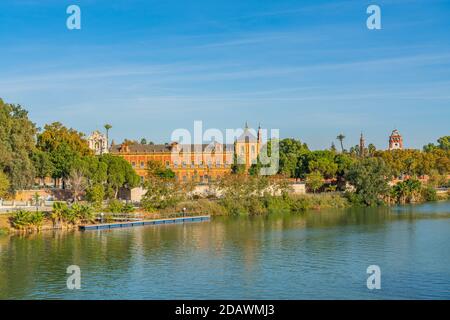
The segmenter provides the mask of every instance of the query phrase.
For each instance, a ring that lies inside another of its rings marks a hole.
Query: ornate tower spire
[[[261,123],[259,123],[258,127],[257,136],[258,148],[261,148],[262,144],[262,134]]]
[[[365,140],[362,132],[361,132],[359,148],[359,154],[362,158],[363,157],[365,156]]]
[[[393,130],[389,138],[389,150],[403,149],[403,138],[397,129],[396,129],[394,130]]]

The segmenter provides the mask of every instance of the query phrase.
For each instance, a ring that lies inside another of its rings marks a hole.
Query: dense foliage
[[[362,150],[356,145],[347,151],[344,146],[345,135],[340,134],[336,137],[341,150],[333,144],[330,150],[311,151],[306,144],[298,140],[289,138],[278,141],[279,157],[279,167],[277,180],[258,175],[262,166],[259,161],[248,170],[236,160],[231,169],[234,174],[219,180],[212,187],[220,190],[222,196],[218,203],[232,212],[263,212],[282,205],[275,196],[286,199],[286,178],[305,181],[309,191],[347,191],[348,200],[359,204],[370,205],[393,201],[402,203],[437,198],[434,188],[449,186],[448,175],[450,171],[450,136],[445,136],[419,150],[410,149],[387,151],[376,150],[373,144]],[[120,188],[132,188],[141,184],[140,178],[124,158],[108,154],[95,156],[90,149],[84,134],[57,122],[46,125],[40,131],[28,118],[28,113],[20,105],[6,104],[0,98],[0,199],[18,190],[31,187],[37,182],[44,183],[47,178],[53,177],[54,183],[71,190],[73,201],[88,200],[97,211],[102,208],[104,201],[109,200],[111,212],[116,210],[114,199],[118,198]],[[148,175],[143,185],[147,191],[142,201],[143,207],[150,211],[173,207],[190,198],[193,184],[176,181],[174,172],[160,163],[150,161],[148,165]],[[430,178],[426,187],[418,179],[426,176]],[[391,187],[389,183],[400,177],[401,182]],[[266,148],[270,152],[274,142],[270,140]],[[55,208],[56,212],[66,212],[66,209]],[[104,126],[107,131],[113,127],[108,124]],[[22,213],[23,221],[27,214]]]
[[[148,211],[153,211],[175,206],[178,203],[186,199],[193,188],[193,184],[186,182],[187,183],[180,182],[175,179],[175,175],[172,170],[164,168],[161,162],[149,161],[147,167],[147,176],[144,185],[146,192],[141,201],[141,206]]]
[[[76,202],[87,194],[87,198],[99,209],[103,200],[117,197],[119,189],[123,187],[136,187],[141,181],[129,163],[122,158],[111,155],[95,156],[90,149],[84,134],[57,122],[45,125],[41,133],[28,118],[28,113],[20,105],[6,104],[0,98],[0,198],[19,190],[32,187],[36,182],[45,183],[45,179],[51,177],[64,188],[68,185]]]
[[[6,174],[8,181],[8,187],[10,192],[14,192],[15,190],[27,188],[33,184],[35,176],[35,170],[32,159],[32,155],[35,150],[35,137],[37,130],[35,124],[30,121],[28,117],[28,112],[19,105],[7,104],[0,99],[0,171]]]

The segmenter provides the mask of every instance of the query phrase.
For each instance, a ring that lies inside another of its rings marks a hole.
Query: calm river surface
[[[300,215],[276,215],[248,218],[215,218],[210,222],[175,225],[142,227],[104,231],[45,232],[27,236],[0,236],[0,299],[7,299],[353,299],[450,299],[450,202],[388,208],[336,210],[304,213]],[[66,267],[77,264],[81,269],[81,290],[69,290],[66,286]],[[381,269],[381,290],[368,290],[366,284],[367,276],[366,270],[369,265],[378,265]]]

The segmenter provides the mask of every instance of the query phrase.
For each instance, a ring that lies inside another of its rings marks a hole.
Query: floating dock
[[[109,223],[98,224],[86,225],[80,225],[79,229],[84,231],[91,230],[99,230],[121,228],[132,227],[153,225],[168,224],[184,223],[193,222],[201,222],[210,220],[210,216],[209,215],[205,216],[193,216],[189,217],[169,218],[152,220],[132,221],[121,222]]]

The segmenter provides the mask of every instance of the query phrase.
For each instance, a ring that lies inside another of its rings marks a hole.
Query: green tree
[[[376,158],[364,158],[364,159],[355,163],[349,170],[346,175],[346,178],[349,183],[355,187],[355,195],[357,196],[357,200],[366,205],[371,206],[382,203],[383,197],[387,195],[390,190],[388,182],[392,179],[391,170],[382,159]]]
[[[252,164],[248,170],[249,175],[254,176],[258,176],[260,173],[261,167],[262,167],[260,162],[258,160],[256,164]]]
[[[430,143],[424,146],[423,149],[426,152],[432,152],[436,150],[437,149],[445,150],[446,151],[450,150],[450,136],[444,136],[437,139],[438,145],[436,145],[432,143]]]
[[[72,216],[75,218],[71,220],[74,223],[78,223],[79,221],[84,222],[94,222],[95,220],[95,216],[93,208],[91,206],[83,204],[76,203],[72,205],[71,210]]]
[[[245,174],[245,170],[246,168],[245,164],[242,163],[244,162],[239,160],[238,157],[235,153],[233,160],[233,164],[231,166],[232,173],[240,175],[241,174]]]
[[[375,152],[376,152],[376,148],[375,145],[371,143],[371,144],[368,145],[368,155],[370,156],[374,156]]]
[[[112,127],[113,126],[109,124],[105,124],[104,127],[106,131],[107,144],[109,147],[109,131]]]
[[[347,154],[342,153],[337,155],[336,156],[334,160],[337,165],[337,169],[336,174],[338,188],[342,190],[345,189],[345,178],[346,174],[355,162],[355,158],[352,157]]]
[[[0,172],[0,199],[5,197],[8,193],[10,186],[10,184],[7,176],[1,171]]]
[[[71,150],[75,153],[81,156],[92,155],[92,152],[89,148],[89,146],[84,134],[73,129],[65,127],[64,125],[59,122],[55,122],[44,126],[44,131],[38,135],[37,141],[37,145],[40,150],[45,151],[51,153],[55,150],[62,144],[64,144]]]
[[[33,160],[34,165],[36,174],[36,177],[40,179],[41,180],[41,184],[44,184],[45,180],[45,178],[50,177],[53,175],[54,166],[53,165],[52,161],[51,161],[49,153],[41,151],[42,150],[36,150],[33,154],[32,158]]]
[[[443,150],[450,150],[450,136],[446,136],[439,138],[437,141],[439,145],[439,148]]]
[[[392,189],[392,194],[397,201],[402,204],[417,201],[422,189],[422,185],[420,181],[416,179],[409,179],[404,181],[398,182]]]
[[[305,159],[305,165],[310,173],[317,171],[321,173],[325,178],[331,178],[335,177],[338,167],[337,163],[333,160],[335,159],[335,154],[327,150],[322,151],[315,151],[310,153]]]
[[[144,138],[142,138],[140,143],[143,145],[146,145],[147,144],[147,140]]]
[[[435,150],[436,148],[437,150],[437,146],[436,145],[432,143],[429,143],[423,147],[423,151],[426,152],[431,152]]]
[[[75,152],[67,143],[63,142],[56,147],[50,154],[50,159],[52,163],[53,167],[52,178],[54,178],[56,183],[57,179],[62,179],[62,186],[64,190],[66,186],[66,181],[69,177],[73,167],[77,160],[79,159],[80,155]]]
[[[151,211],[159,209],[163,209],[174,206],[178,203],[186,199],[188,193],[192,191],[192,184],[186,184],[177,182],[175,179],[169,178],[165,178],[149,175],[144,184],[146,192],[141,200],[141,206],[148,211]]]
[[[236,215],[241,214],[252,214],[261,213],[261,204],[259,199],[263,196],[265,192],[269,192],[269,181],[267,177],[263,176],[233,175],[228,175],[217,181],[215,187],[221,195],[220,203],[232,214]]]
[[[101,161],[99,157],[95,156],[86,156],[82,157],[77,157],[72,165],[72,170],[78,171],[81,175],[85,177],[88,188],[89,187],[95,184],[103,184],[107,182],[108,167],[106,163]]]
[[[150,160],[147,164],[147,176],[150,177],[157,177],[161,178],[174,179],[175,177],[175,173],[169,168],[165,168],[161,162],[160,161]]]
[[[105,195],[105,193],[104,186],[100,184],[94,184],[86,190],[86,199],[97,209],[101,209]]]
[[[57,180],[58,179],[62,179],[62,185],[65,189],[65,184],[73,168],[74,163],[80,158],[84,156],[91,156],[92,152],[89,148],[88,143],[83,133],[81,133],[71,128],[67,128],[58,122],[56,122],[44,126],[44,131],[38,135],[37,142],[38,149],[49,154],[49,157],[53,165],[53,169],[52,176],[55,180],[55,185]]]
[[[105,154],[100,157],[100,161],[105,163],[107,166],[107,175],[106,188],[113,190],[113,197],[116,199],[120,188],[133,188],[139,185],[140,181],[140,178],[135,172],[131,166],[130,163],[121,157],[109,154]]]
[[[437,170],[433,170],[430,174],[429,176],[428,185],[429,185],[435,188],[440,187],[446,185],[447,181],[447,177],[444,175],[440,174]]]
[[[18,210],[10,218],[10,222],[13,227],[20,230],[27,229],[40,229],[44,220],[45,216],[43,212],[38,211],[34,211]]]
[[[302,176],[303,177],[307,174],[315,171],[319,171],[325,178],[331,178],[335,176],[338,169],[338,166],[335,161],[336,154],[331,151],[327,150],[319,150],[304,154],[300,159]]]
[[[340,143],[341,147],[341,151],[344,152],[344,149],[343,142],[345,138],[345,135],[341,133],[342,134],[339,134],[336,138]]]
[[[11,192],[29,187],[34,184],[35,172],[33,162],[31,158],[35,148],[35,137],[37,130],[35,124],[30,121],[28,117],[28,112],[19,105],[7,104],[0,99],[0,170],[6,174],[10,183],[9,186]]]
[[[280,169],[279,170],[280,173],[287,177],[296,178],[300,178],[304,174],[304,170],[301,159],[306,155],[310,153],[307,145],[299,140],[287,138],[280,141],[279,144]]]
[[[319,171],[314,171],[306,175],[306,184],[307,188],[313,191],[314,193],[321,188],[324,184],[324,179],[322,175]]]
[[[64,202],[54,202],[53,205],[52,211],[50,215],[50,217],[52,220],[54,227],[60,225],[64,218],[67,214],[66,213],[69,209],[66,203]]]

